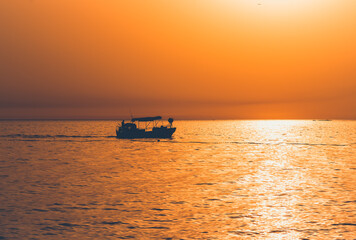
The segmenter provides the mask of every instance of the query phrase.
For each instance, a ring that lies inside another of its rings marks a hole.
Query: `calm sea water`
[[[0,121],[0,239],[356,239],[356,121],[175,121],[177,131],[172,140],[122,140],[114,138],[116,122],[112,121]]]

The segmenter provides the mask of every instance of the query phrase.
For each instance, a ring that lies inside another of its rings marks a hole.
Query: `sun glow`
[[[356,119],[355,77],[356,73],[356,0],[236,0],[124,1],[89,1],[75,0],[50,1],[46,0],[31,1],[0,1],[0,29],[4,33],[0,39],[0,79],[4,81],[0,88],[0,118],[12,119],[23,118],[128,118],[128,108],[141,115],[166,114],[185,119]]]
[[[266,7],[269,10],[277,12],[284,11],[292,12],[297,11],[305,11],[308,9],[315,8],[323,5],[326,1],[318,0],[257,0],[257,5]],[[250,3],[251,5],[251,1],[249,1]]]
[[[336,1],[332,0],[238,0],[240,1],[232,0],[222,0],[220,1],[210,1],[211,4],[214,5],[215,9],[220,7],[216,5],[220,5],[221,10],[227,13],[231,11],[242,10],[249,16],[253,15],[268,16],[272,18],[280,19],[280,17],[292,18],[296,16],[299,18],[304,18],[310,15],[314,15],[323,14],[327,10],[332,9],[330,4]]]

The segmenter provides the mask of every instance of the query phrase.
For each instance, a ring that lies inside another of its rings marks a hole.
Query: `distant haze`
[[[0,119],[50,119],[57,118],[81,119],[85,118],[104,119],[129,118],[131,114],[135,116],[161,115],[165,117],[171,116],[179,119],[334,119],[356,119],[356,1],[344,0],[243,0],[239,1],[223,0],[138,1],[108,0],[1,0],[0,5]]]

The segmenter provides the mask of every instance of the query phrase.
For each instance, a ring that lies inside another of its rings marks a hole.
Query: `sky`
[[[156,115],[181,119],[356,119],[356,1],[350,0],[183,0],[177,1],[155,0],[1,0],[0,5],[0,119],[115,119]]]

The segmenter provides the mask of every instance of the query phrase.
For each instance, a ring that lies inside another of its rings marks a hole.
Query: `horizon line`
[[[265,120],[296,120],[325,121],[333,121],[338,120],[351,121],[355,121],[356,119],[348,118],[178,118],[173,120],[178,121],[213,121],[218,120],[223,121],[242,120],[240,121]],[[111,121],[132,120],[128,118],[62,118],[8,118],[0,118],[0,121]],[[163,119],[161,120],[165,120],[167,119]]]

